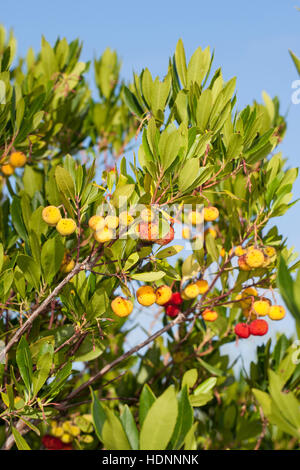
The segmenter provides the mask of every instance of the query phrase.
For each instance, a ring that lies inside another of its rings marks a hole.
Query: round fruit
[[[71,235],[71,234],[75,232],[77,225],[76,227],[76,223],[73,219],[69,218],[62,218],[64,219],[60,219],[56,226],[57,231],[63,236]]]
[[[61,437],[61,441],[66,444],[71,442],[72,440],[72,436],[69,434],[66,433]]]
[[[239,323],[235,325],[235,331],[236,335],[240,337],[241,338],[248,338],[250,335],[250,329],[248,325],[249,324],[243,323]]]
[[[225,249],[222,247],[220,251],[220,255],[222,258],[225,257],[226,253]]]
[[[204,236],[207,236],[209,233],[215,240],[217,237],[217,231],[214,229],[210,227],[211,228],[206,229],[204,233]]]
[[[180,309],[177,307],[173,305],[167,305],[165,311],[168,316],[172,317],[172,318],[177,316],[180,312]]]
[[[241,295],[241,304],[242,308],[246,308],[252,305],[252,298],[250,297],[255,297],[259,294],[258,293],[256,289],[252,287],[247,287],[249,288],[244,289]]]
[[[12,165],[8,164],[5,164],[1,166],[1,170],[4,175],[7,176],[11,176],[14,172],[14,167]]]
[[[276,250],[275,248],[271,246],[268,246],[264,248],[264,253],[265,253],[267,257],[272,258],[275,256],[276,256]]]
[[[127,226],[128,226],[132,223],[134,219],[133,216],[126,211],[124,211],[119,214],[119,221],[120,225]]]
[[[189,228],[188,227],[184,227],[182,230],[182,238],[185,239],[190,239],[191,237],[191,232]]]
[[[203,212],[193,211],[191,211],[188,215],[188,219],[190,223],[190,224],[194,225],[198,225],[202,224],[204,219]]]
[[[188,299],[192,299],[195,298],[200,294],[198,285],[195,283],[189,285],[184,289],[184,293],[185,295]]]
[[[105,224],[104,219],[102,216],[98,215],[95,215],[90,218],[88,223],[90,228],[94,231],[97,231],[102,229],[103,228]]]
[[[118,227],[119,223],[119,218],[117,216],[109,215],[105,217],[105,225],[110,229],[116,229]]]
[[[63,262],[60,268],[60,271],[65,274],[71,272],[75,266],[75,262],[72,258],[70,261]]]
[[[217,317],[218,319],[218,315],[217,312],[214,310],[207,309],[202,312],[202,317],[205,321],[212,322],[216,321]]]
[[[159,233],[158,224],[143,222],[138,225],[138,230],[139,236],[142,240],[154,242],[158,239],[159,235]]]
[[[159,305],[164,305],[169,302],[172,296],[172,291],[170,287],[166,285],[161,285],[163,286],[158,287],[155,292],[156,296],[156,303]]]
[[[268,314],[270,310],[270,302],[267,300],[258,300],[253,303],[253,309],[255,313],[259,316],[264,316]]]
[[[52,226],[56,226],[57,224],[61,219],[61,214],[59,210],[56,206],[51,205],[46,207],[45,207],[42,212],[42,217],[45,222],[49,225]]]
[[[169,232],[162,238],[157,239],[155,242],[160,245],[163,246],[169,244],[172,240],[173,242],[174,236],[174,230],[172,226],[170,226]]]
[[[280,320],[284,318],[285,316],[285,309],[283,306],[277,305],[273,305],[275,306],[271,306],[269,310],[268,315],[271,320]]]
[[[261,336],[265,335],[268,331],[268,324],[265,320],[261,319],[257,319],[253,321],[252,321],[249,326],[250,332],[253,335],[257,336]]]
[[[120,296],[117,296],[111,303],[111,307],[113,311],[117,316],[121,317],[125,317],[129,315],[132,312],[133,308],[133,304],[131,301]]]
[[[245,254],[246,252],[241,246],[237,246],[235,249],[235,255],[237,256],[241,256]]]
[[[265,259],[264,254],[261,250],[253,248],[249,250],[248,250],[245,256],[245,260],[247,264],[250,268],[256,268],[261,267],[264,263]]]
[[[239,269],[243,271],[250,271],[251,269],[251,267],[247,264],[246,259],[246,255],[244,254],[238,258],[238,261]]]
[[[153,288],[154,287],[148,286],[146,285],[139,288],[136,293],[137,299],[137,300],[141,305],[146,306],[150,306],[154,304],[156,300],[156,294]]]
[[[201,294],[203,294],[207,292],[209,288],[208,282],[205,280],[201,279],[201,280],[196,281],[196,285],[198,286],[199,292]]]
[[[23,167],[25,164],[27,159],[25,154],[22,152],[13,152],[10,156],[9,163],[14,167]]]
[[[207,221],[207,222],[216,220],[219,216],[219,210],[215,207],[214,206],[210,207],[204,208],[204,220]]]
[[[100,243],[105,243],[113,239],[113,231],[107,227],[105,226],[103,229],[95,232],[94,235],[95,240]]]
[[[180,306],[183,302],[183,300],[181,294],[178,292],[174,292],[173,291],[172,296],[169,302],[172,305],[176,306]]]

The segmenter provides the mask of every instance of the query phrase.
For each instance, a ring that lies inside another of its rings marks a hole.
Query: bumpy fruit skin
[[[191,237],[191,232],[189,228],[188,227],[184,227],[182,230],[182,238],[185,239],[190,239]]]
[[[206,229],[204,233],[204,236],[207,236],[209,233],[215,240],[217,237],[217,231],[214,229],[210,227],[211,228]]]
[[[174,236],[174,229],[171,225],[169,231],[163,238],[160,238],[155,241],[155,242],[160,245],[163,246],[169,244],[172,240],[173,242]]]
[[[11,176],[14,172],[14,167],[12,165],[8,164],[5,164],[1,166],[1,170],[4,175],[7,176]]]
[[[254,335],[255,336],[264,336],[268,331],[268,324],[265,320],[261,319],[257,319],[253,321],[249,324],[250,334]]]
[[[203,212],[193,211],[191,211],[188,215],[188,219],[190,223],[190,224],[195,225],[199,225],[203,223],[204,217]]]
[[[119,218],[117,216],[109,215],[105,217],[105,225],[110,229],[116,229],[119,225]]]
[[[143,222],[138,225],[138,231],[140,239],[143,240],[147,241],[154,242],[158,239],[159,235],[159,229],[157,224],[151,223]]]
[[[218,313],[214,310],[207,309],[202,312],[202,317],[205,321],[209,322],[213,322],[217,320],[218,316]]]
[[[165,311],[168,316],[173,318],[177,316],[180,313],[180,309],[177,307],[173,305],[167,305]]]
[[[250,329],[248,325],[249,324],[243,323],[237,323],[239,324],[235,325],[235,333],[238,337],[243,338],[248,338],[250,335]]]
[[[214,206],[210,207],[204,208],[204,220],[208,222],[216,220],[219,216],[219,210],[215,207]]]
[[[62,218],[64,219],[60,219],[56,226],[57,231],[63,236],[67,236],[70,235],[75,232],[76,228],[77,228],[76,223],[73,219],[69,218]]]
[[[65,433],[61,438],[61,441],[65,444],[69,444],[72,440],[72,436],[71,438],[70,434]]]
[[[253,248],[253,249],[248,250],[245,256],[245,260],[247,264],[250,268],[256,268],[261,267],[264,263],[265,259],[264,254],[261,250]]]
[[[13,152],[10,156],[9,162],[13,167],[17,168],[22,167],[26,164],[26,159],[27,161],[26,155],[22,152]]]
[[[241,256],[245,254],[246,252],[241,246],[237,246],[235,249],[235,255],[237,256]]]
[[[265,316],[269,313],[270,309],[270,302],[266,300],[258,300],[253,303],[253,309],[255,313],[259,316]]]
[[[246,255],[244,254],[238,258],[238,261],[239,269],[243,271],[250,271],[251,269],[251,267],[247,264],[246,259]]]
[[[272,320],[280,320],[284,318],[286,313],[284,307],[279,305],[273,305],[275,306],[271,306],[269,311],[268,314],[269,318]]]
[[[124,226],[128,226],[133,222],[134,218],[132,215],[125,211],[124,211],[119,214],[119,221],[120,225]]]
[[[104,219],[102,216],[98,215],[95,215],[90,218],[88,223],[90,228],[94,231],[98,231],[104,228],[105,224]]]
[[[252,302],[252,298],[250,297],[256,297],[258,294],[257,290],[255,288],[249,287],[245,289],[244,289],[241,296],[241,304],[242,308],[246,308],[251,306]],[[247,298],[248,297],[250,298]]]
[[[133,304],[131,301],[120,296],[117,296],[111,303],[111,307],[113,311],[117,316],[121,317],[125,317],[129,315],[132,312],[133,308]]]
[[[166,285],[161,285],[163,286],[158,287],[155,292],[156,296],[156,304],[160,305],[164,305],[169,302],[172,296],[172,291],[170,287]]]
[[[100,243],[105,243],[109,241],[113,238],[113,231],[107,227],[105,226],[103,229],[95,232],[94,235],[95,240]]]
[[[52,226],[56,226],[57,224],[61,219],[61,214],[59,210],[56,206],[51,205],[46,207],[45,207],[42,212],[42,217],[45,222],[49,225]]]
[[[72,258],[70,261],[67,261],[63,262],[60,268],[60,270],[61,272],[66,274],[72,271],[75,266],[75,262]]]
[[[183,301],[182,297],[180,293],[181,292],[174,292],[173,291],[172,296],[169,302],[171,305],[178,306],[182,305]]]
[[[48,435],[44,435],[42,438],[42,442],[45,448],[49,450],[62,450],[63,448],[63,444],[61,440],[56,437],[55,437]]]
[[[194,283],[189,285],[184,289],[184,293],[185,295],[188,299],[192,299],[195,298],[200,294],[198,286],[196,283]]]
[[[263,251],[264,251],[265,255],[270,258],[272,258],[276,256],[276,250],[275,248],[271,246],[266,246],[268,247],[265,247]]]
[[[156,300],[156,294],[153,288],[154,287],[148,286],[147,285],[139,288],[136,293],[137,300],[141,305],[146,306],[150,306],[154,304]]]
[[[196,285],[198,286],[199,292],[201,294],[203,294],[207,292],[209,287],[208,282],[205,280],[201,279],[201,280],[196,281]]]

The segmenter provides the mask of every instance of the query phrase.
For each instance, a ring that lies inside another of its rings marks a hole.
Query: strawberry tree
[[[297,257],[271,220],[284,214],[293,203],[291,191],[298,169],[287,168],[281,153],[276,150],[287,129],[277,101],[264,93],[262,103],[255,102],[240,111],[235,92],[235,78],[225,82],[220,68],[214,69],[211,50],[198,48],[188,62],[180,39],[163,79],[153,77],[147,67],[127,84],[120,79],[121,62],[115,52],[108,49],[94,63],[94,75],[98,96],[92,96],[87,76],[90,64],[80,60],[81,44],[60,39],[52,47],[43,37],[39,54],[29,50],[25,59],[13,62],[17,42],[11,33],[8,39],[1,28],[1,110],[0,131],[1,162],[0,249],[1,416],[0,436],[2,448],[35,449],[246,449],[295,447],[299,438],[300,421],[297,388],[299,373],[293,340],[283,334],[275,340],[274,325],[287,314],[276,289],[293,280],[290,273],[298,267]],[[239,376],[222,346],[229,344],[234,352],[245,342],[254,350],[256,336],[262,337],[257,350],[257,361]],[[283,297],[293,314],[298,301],[283,293]],[[140,332],[149,317],[153,320],[145,338]],[[271,331],[273,340],[264,337]]]

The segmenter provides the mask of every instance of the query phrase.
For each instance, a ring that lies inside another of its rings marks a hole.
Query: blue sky
[[[185,2],[174,0],[122,1],[116,0],[109,2],[90,0],[79,2],[67,0],[52,0],[46,3],[34,0],[19,1],[5,4],[1,9],[1,22],[8,29],[13,28],[18,40],[18,55],[23,55],[30,46],[38,51],[42,33],[52,44],[58,36],[65,37],[69,40],[79,37],[84,41],[83,60],[89,60],[99,55],[108,46],[117,50],[123,62],[122,72],[125,79],[130,79],[133,70],[138,72],[146,65],[153,74],[163,76],[167,69],[168,59],[173,53],[178,39],[182,37],[188,57],[199,45],[204,48],[208,45],[215,50],[215,67],[222,66],[224,78],[228,79],[237,75],[237,100],[239,109],[256,99],[260,102],[262,90],[266,90],[271,96],[279,95],[282,113],[287,113],[288,130],[281,149],[290,166],[298,166],[300,150],[300,105],[291,105],[292,83],[298,76],[288,53],[290,48],[300,57],[300,13],[295,8],[297,0],[254,0],[250,2],[231,0],[224,1],[218,0],[211,2],[196,0]],[[288,237],[290,246],[294,245],[300,253],[300,232],[299,202],[280,220],[274,220],[283,234]],[[300,198],[300,177],[294,187],[294,198]]]

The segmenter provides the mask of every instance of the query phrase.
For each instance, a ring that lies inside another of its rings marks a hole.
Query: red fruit
[[[60,439],[59,438],[48,435],[44,435],[42,438],[42,442],[44,446],[47,450],[62,450],[64,446],[64,445]]]
[[[141,240],[143,240],[151,242],[155,242],[157,241],[157,237],[159,233],[159,229],[157,224],[156,223],[146,222],[141,222],[138,226],[138,230]]]
[[[180,293],[178,292],[174,292],[169,302],[170,305],[178,306],[182,304],[183,302],[183,300]]]
[[[171,317],[175,317],[180,313],[180,309],[177,307],[173,305],[168,305],[165,310],[166,314]]]
[[[155,242],[160,245],[163,246],[169,244],[172,240],[173,242],[174,236],[174,230],[172,226],[170,226],[169,232],[162,238],[156,240]]]
[[[252,321],[249,326],[250,332],[253,335],[261,336],[265,335],[268,331],[268,324],[265,320],[261,319],[257,319],[253,321]]]
[[[250,330],[249,326],[245,323],[238,323],[235,327],[235,331],[236,335],[240,337],[241,338],[248,338],[250,335]]]

